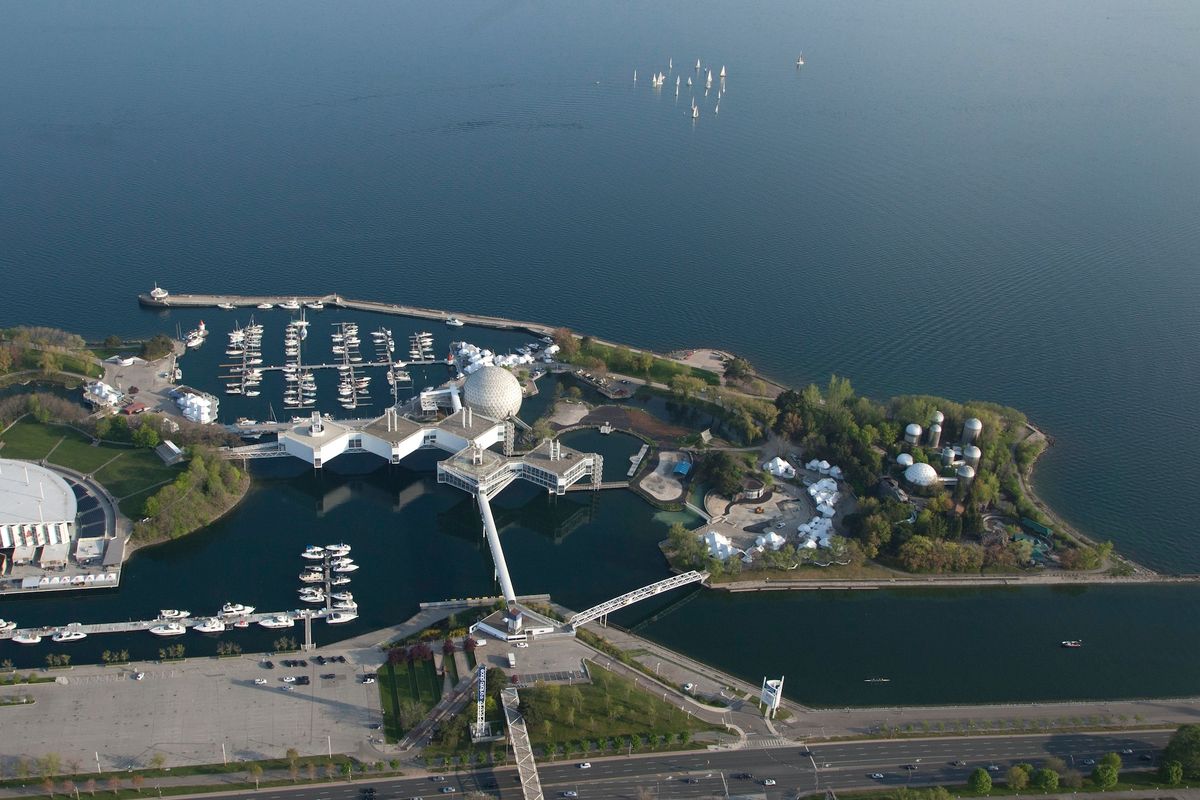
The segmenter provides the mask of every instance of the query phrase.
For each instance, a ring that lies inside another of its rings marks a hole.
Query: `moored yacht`
[[[195,625],[192,630],[201,633],[220,633],[226,630],[225,622],[219,618],[215,617],[211,617]]]
[[[332,596],[333,599],[340,602],[352,602],[354,598],[352,593],[347,591],[334,593]]]
[[[340,624],[349,622],[357,618],[357,613],[346,610],[336,610],[325,618],[327,623],[332,624]]]
[[[302,557],[308,559],[314,559],[318,560],[324,557],[325,552],[325,548],[314,545],[308,545],[301,554]]]
[[[280,303],[278,307],[285,310],[299,310],[301,306],[297,299],[293,298],[293,299]]]
[[[0,632],[7,632],[11,631],[15,629],[17,624],[15,621],[7,620],[0,619]]]
[[[325,546],[325,550],[334,556],[345,556],[352,549],[350,545],[343,543],[339,543],[337,544],[330,544]]]
[[[234,310],[235,306],[231,303],[225,302],[216,304],[218,308],[224,310]]]
[[[305,306],[310,309],[317,310],[322,310],[324,307],[324,303],[319,300],[309,302],[305,303]]]
[[[255,610],[253,606],[249,606],[238,603],[225,603],[222,607],[220,612],[221,616],[236,616],[249,615]]]
[[[168,622],[150,628],[149,631],[154,635],[162,637],[176,636],[184,634],[187,630],[185,626],[177,622]]]
[[[286,614],[275,616],[259,621],[259,625],[265,628],[272,629],[290,628],[294,626],[294,619]]]
[[[275,306],[268,302],[264,302],[257,305],[258,309],[266,310],[271,309]]]
[[[1083,644],[1082,640],[1065,640],[1060,643],[1060,647],[1071,649],[1081,648]]]
[[[28,633],[19,633],[13,636],[11,641],[21,644],[30,645],[41,643],[42,636],[35,632],[30,632]]]
[[[345,563],[334,567],[332,571],[336,573],[347,573],[355,571],[359,569],[359,565],[352,563]]]
[[[336,586],[348,584],[351,582],[351,578],[343,575],[341,576],[334,576],[330,582],[332,586]]]
[[[313,583],[322,582],[324,578],[322,571],[316,571],[314,572],[303,572],[299,575],[299,579],[304,582]]]
[[[464,323],[456,317],[451,317],[446,320],[446,325],[453,327],[463,327]]]
[[[159,619],[172,620],[182,619],[190,616],[190,612],[185,610],[169,609],[160,610]]]
[[[52,637],[52,641],[57,642],[66,642],[77,641],[86,638],[87,634],[81,630],[72,627],[68,627],[56,631]],[[74,626],[79,623],[73,623]]]

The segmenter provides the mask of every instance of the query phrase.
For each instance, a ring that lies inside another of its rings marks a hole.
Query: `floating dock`
[[[276,617],[286,616],[295,621],[324,618],[334,613],[338,609],[322,608],[274,612],[258,612],[246,615],[222,617],[218,614],[174,619],[159,618],[148,620],[136,620],[121,622],[82,624],[71,623],[64,625],[29,628],[21,628],[0,632],[0,641],[9,640],[18,634],[37,635],[43,637],[42,643],[52,643],[50,637],[59,631],[77,630],[88,635],[147,631],[156,626],[173,622],[189,629],[215,616],[226,621],[226,633],[242,629],[234,627],[234,623],[244,620],[252,625],[264,620]],[[178,637],[172,636],[160,637],[166,639],[173,639]]]

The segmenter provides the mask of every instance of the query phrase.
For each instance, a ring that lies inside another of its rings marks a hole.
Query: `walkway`
[[[519,710],[519,699],[518,690],[514,688],[502,689],[502,701],[507,723],[510,744],[513,751],[525,800],[543,800],[543,794],[530,740],[524,719]]]

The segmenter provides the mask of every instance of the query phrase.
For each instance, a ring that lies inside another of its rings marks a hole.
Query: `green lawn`
[[[520,690],[532,742],[541,745],[578,740],[603,741],[621,737],[649,734],[676,736],[681,733],[689,734],[718,728],[686,714],[677,707],[638,687],[632,681],[588,662],[593,683],[570,686],[548,686]]]
[[[176,476],[182,468],[165,466],[153,451],[105,443],[94,447],[89,438],[68,427],[41,423],[27,419],[13,426],[3,437],[4,447],[0,449],[0,457],[40,461],[49,454],[48,462],[86,473],[94,473],[97,480],[117,498],[138,495],[120,504],[122,512],[135,519],[140,517],[144,500],[150,496],[149,488]]]
[[[403,663],[396,665],[386,663],[379,668],[377,675],[384,720],[384,732],[389,741],[398,741],[407,730],[401,718],[401,704],[416,704],[424,714],[435,706],[442,696],[442,679],[437,676],[432,661],[417,661],[411,664]]]

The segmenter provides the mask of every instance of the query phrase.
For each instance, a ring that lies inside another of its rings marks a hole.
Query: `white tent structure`
[[[743,551],[733,545],[729,538],[713,530],[710,530],[701,535],[708,550],[709,555],[721,561],[726,561],[732,556],[742,554]]]
[[[807,549],[826,548],[830,547],[830,541],[833,534],[832,519],[814,516],[810,522],[799,525],[797,530],[799,537],[799,547]]]
[[[760,548],[769,549],[773,551],[778,551],[784,545],[786,540],[783,537],[772,531],[764,535],[760,535],[756,537],[756,545]]]
[[[796,475],[796,469],[787,461],[777,456],[770,461],[764,464],[763,468],[776,478],[793,479]]]

